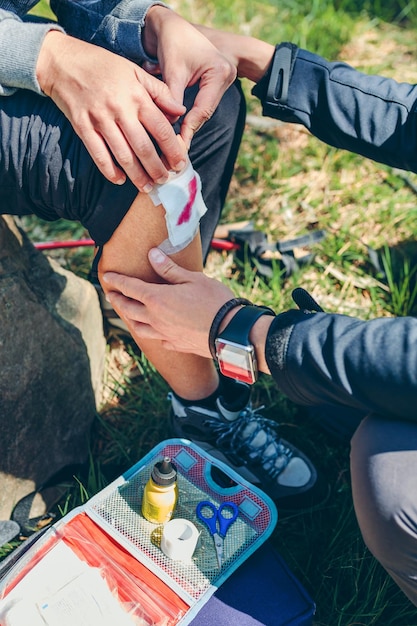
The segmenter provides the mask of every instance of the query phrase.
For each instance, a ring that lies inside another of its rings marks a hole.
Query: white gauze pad
[[[163,204],[166,212],[165,216],[168,234],[168,239],[159,246],[165,253],[170,254],[182,250],[193,240],[198,231],[200,220],[207,210],[201,191],[201,180],[198,174],[189,162],[185,169],[178,173],[171,172],[169,180],[165,183],[154,187],[149,195],[155,205]]]

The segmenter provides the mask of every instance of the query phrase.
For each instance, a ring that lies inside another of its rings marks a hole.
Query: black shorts
[[[130,207],[139,190],[128,180],[123,186],[112,184],[99,172],[81,141],[66,118],[50,99],[25,90],[20,90],[13,95],[0,98],[0,213],[20,216],[32,214],[49,221],[61,218],[78,221],[84,226],[97,244],[102,245],[109,239]],[[204,252],[206,254],[225,199],[243,129],[245,114],[244,100],[238,82],[228,90],[214,115],[194,137],[190,151],[191,162],[202,178],[203,195],[209,210],[201,221]],[[189,89],[186,95],[186,104],[190,105],[195,96],[196,89]]]

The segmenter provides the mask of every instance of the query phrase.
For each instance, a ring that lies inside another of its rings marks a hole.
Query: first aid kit
[[[76,508],[54,524],[8,568],[0,568],[0,626],[7,626],[106,626],[168,626],[215,623],[206,615],[205,622],[198,621],[203,609],[210,612],[227,602],[227,581],[232,583],[242,564],[253,562],[254,572],[242,570],[242,589],[251,580],[252,590],[258,587],[257,570],[266,566],[252,560],[258,550],[269,538],[277,523],[277,511],[272,499],[187,439],[168,439],[152,449],[143,459],[80,507]],[[175,469],[178,497],[172,518],[163,523],[149,521],[142,514],[144,491],[154,469],[169,462]],[[229,528],[222,538],[222,557],[219,561],[214,537],[198,512],[210,517],[210,509],[223,516],[226,522],[219,521],[219,532],[223,526]],[[230,606],[228,626],[243,623],[240,610]],[[293,622],[274,621],[275,608],[266,622],[261,622],[254,617],[250,624],[289,624]],[[305,607],[297,606],[297,612],[312,615],[313,605],[304,593]],[[223,586],[226,596],[217,596]],[[233,522],[229,520],[230,508],[233,512]],[[236,599],[233,591],[230,598]]]

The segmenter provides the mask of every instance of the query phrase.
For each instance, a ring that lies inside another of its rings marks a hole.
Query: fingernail
[[[169,174],[158,179],[157,180],[156,182],[161,185],[166,183],[168,181],[169,177]]]
[[[161,263],[166,259],[165,255],[160,249],[156,248],[152,248],[149,252],[149,258],[156,263]]]
[[[147,183],[143,188],[143,192],[148,193],[150,193],[152,191],[153,187],[154,186],[150,183]]]

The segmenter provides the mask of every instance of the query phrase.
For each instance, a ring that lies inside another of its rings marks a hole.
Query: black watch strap
[[[225,316],[234,308],[240,305],[253,305],[250,301],[244,298],[233,298],[228,301],[219,309],[212,322],[209,334],[208,340],[210,352],[213,359],[216,359],[215,341],[219,331],[219,328]]]
[[[238,344],[245,345],[250,345],[249,336],[250,332],[253,326],[258,319],[265,314],[275,316],[275,312],[271,309],[267,307],[251,305],[252,306],[244,306],[238,310],[221,334],[216,338],[220,340],[223,338]]]

